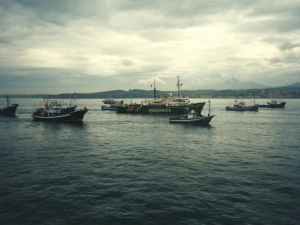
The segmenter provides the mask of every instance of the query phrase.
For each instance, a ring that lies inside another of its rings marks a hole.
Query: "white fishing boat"
[[[198,113],[194,110],[193,110],[189,112],[189,109],[187,109],[187,113],[180,117],[173,118],[169,118],[169,122],[172,123],[192,124],[209,124],[212,119],[214,116],[213,114],[211,117],[210,112],[210,99],[209,101],[209,111],[208,116],[204,116]]]

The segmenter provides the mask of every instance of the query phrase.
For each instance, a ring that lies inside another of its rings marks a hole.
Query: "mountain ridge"
[[[245,89],[243,90],[252,89],[266,89],[270,88],[289,87],[300,87],[300,82],[294,83],[289,85],[281,86],[275,86],[277,87],[272,86],[268,86],[256,83],[252,81],[242,81],[236,79],[236,78],[232,78],[222,82],[207,84],[202,84],[195,86],[189,87],[189,90],[197,90],[201,89],[208,90],[238,90]]]

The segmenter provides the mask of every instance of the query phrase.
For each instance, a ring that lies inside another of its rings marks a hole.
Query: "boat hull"
[[[260,108],[284,108],[286,103],[287,102],[282,102],[278,104],[273,104],[259,105]]]
[[[85,114],[88,110],[86,109],[82,110],[76,111],[66,114],[54,114],[56,113],[50,114],[46,114],[32,113],[31,116],[32,116],[34,120],[45,121],[56,121],[67,122],[71,122],[82,121]]]
[[[259,106],[257,105],[253,106],[245,107],[231,107],[229,106],[225,107],[225,110],[228,111],[241,111],[239,112],[244,111],[253,111],[257,112],[259,110]]]
[[[14,105],[6,107],[7,108],[0,109],[0,115],[7,116],[15,116],[17,107],[19,106],[18,104],[14,104]]]
[[[169,121],[170,123],[174,123],[189,124],[209,124],[212,119],[215,116],[206,116],[208,117],[202,116],[204,117],[187,118],[180,117],[176,118],[170,118]]]
[[[101,109],[104,110],[116,111],[116,107],[115,107],[101,106]]]
[[[122,106],[116,106],[116,111],[119,113],[124,113],[145,114],[172,114],[177,115],[184,114],[188,108],[190,111],[194,110],[198,113],[200,114],[205,104],[205,102],[201,102],[199,103],[194,103],[186,105],[176,106],[169,106],[163,105],[159,106],[143,105],[139,104]]]

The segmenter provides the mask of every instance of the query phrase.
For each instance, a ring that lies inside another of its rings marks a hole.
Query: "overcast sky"
[[[157,90],[176,90],[176,77],[179,75],[185,90],[198,84],[218,82],[233,78],[243,81],[253,81],[260,84],[276,86],[300,82],[300,1],[292,0],[277,1],[271,0],[248,1],[230,0],[102,0],[0,0],[0,93],[19,94],[44,93],[100,92],[108,90],[149,89],[155,77]]]

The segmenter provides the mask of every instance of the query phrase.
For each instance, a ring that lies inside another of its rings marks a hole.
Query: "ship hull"
[[[209,124],[213,117],[214,116],[208,116],[206,117],[202,117],[186,118],[182,117],[176,118],[170,118],[169,121],[170,123],[174,123],[189,124]]]
[[[14,104],[13,106],[9,106],[5,108],[1,109],[0,110],[0,115],[7,116],[15,116],[17,107],[18,107],[18,104]]]
[[[116,110],[116,107],[115,107],[101,106],[102,111],[103,110],[107,110],[114,111]]]
[[[78,110],[80,111],[76,111],[66,114],[54,114],[56,113],[50,114],[46,114],[32,113],[31,116],[32,116],[34,120],[45,121],[52,121],[67,122],[71,122],[82,121],[85,114],[88,110]]]
[[[282,102],[278,104],[271,104],[263,105],[259,105],[260,108],[284,108],[286,103],[287,102]]]
[[[241,111],[239,112],[246,111],[253,111],[257,112],[259,110],[259,106],[257,105],[253,106],[245,107],[232,107],[228,106],[225,108],[227,112],[228,111]]]
[[[124,113],[145,114],[169,114],[178,115],[186,113],[187,108],[191,111],[191,110],[195,110],[197,113],[201,114],[201,112],[205,104],[205,102],[200,102],[202,103],[194,103],[186,105],[176,106],[170,106],[162,105],[158,106],[144,105],[137,104],[135,105],[117,106],[115,110],[119,113]]]

